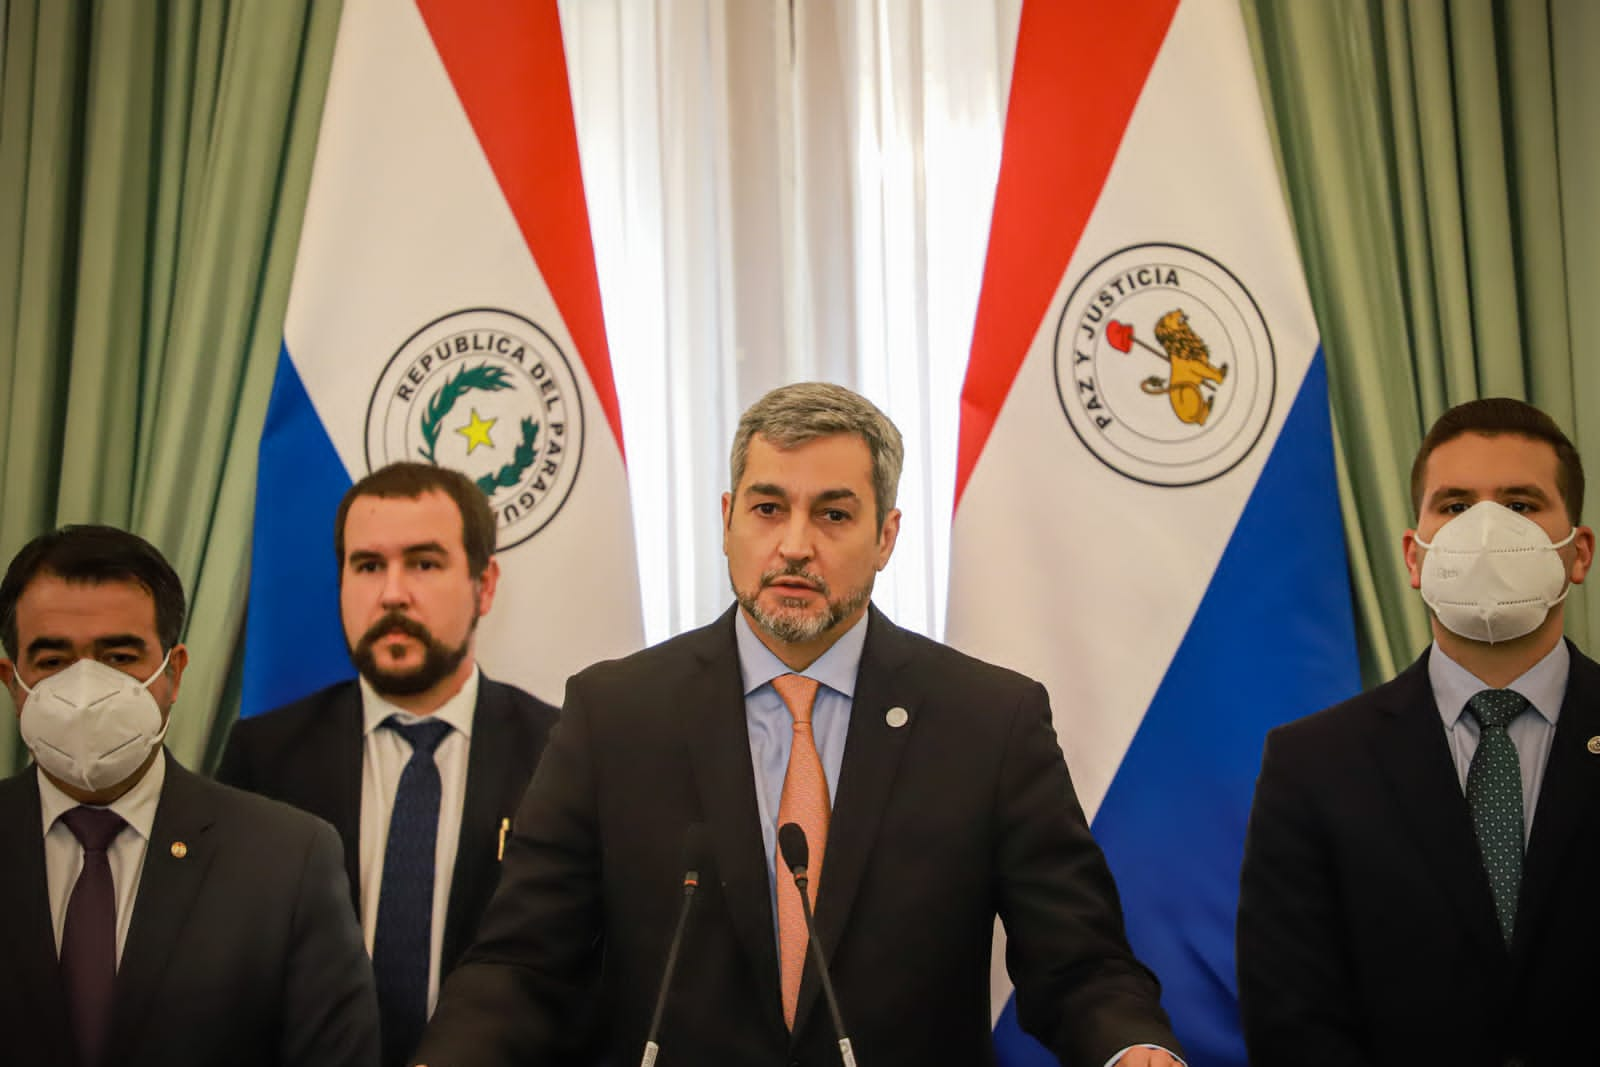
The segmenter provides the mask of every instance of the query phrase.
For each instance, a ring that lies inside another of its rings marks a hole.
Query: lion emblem
[[[1155,337],[1162,347],[1158,349],[1137,336],[1131,324],[1114,320],[1107,326],[1107,341],[1118,351],[1128,353],[1135,344],[1167,362],[1169,366],[1168,379],[1153,375],[1141,381],[1142,392],[1151,396],[1167,395],[1175,414],[1182,423],[1204,426],[1212,410],[1213,398],[1204,393],[1202,386],[1214,389],[1226,379],[1227,365],[1212,366],[1207,346],[1192,329],[1187,316],[1182,309],[1175,309],[1162,316],[1155,329]]]
[[[1141,383],[1142,390],[1149,395],[1166,394],[1178,419],[1187,424],[1204,425],[1210,414],[1214,399],[1203,391],[1202,386],[1216,387],[1226,379],[1227,365],[1212,366],[1207,346],[1192,329],[1187,316],[1180,308],[1162,315],[1155,328],[1155,337],[1165,351],[1169,366],[1169,377],[1165,380],[1154,374]]]

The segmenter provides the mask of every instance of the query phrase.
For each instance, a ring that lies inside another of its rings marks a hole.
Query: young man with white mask
[[[0,783],[0,1023],[7,1058],[40,1067],[244,1064],[278,1067],[370,1067],[378,1062],[378,1016],[372,976],[346,890],[339,841],[331,826],[288,807],[211,783],[184,770],[161,746],[188,656],[180,637],[186,608],[180,580],[153,546],[132,534],[106,526],[71,526],[36,538],[21,550],[0,582],[0,678],[10,693],[35,765]]]
[[[1564,603],[1571,585],[1584,581],[1594,558],[1595,534],[1580,522],[1584,483],[1578,452],[1551,418],[1521,401],[1499,398],[1468,402],[1445,413],[1425,436],[1410,481],[1418,520],[1401,538],[1409,578],[1430,608],[1434,642],[1418,661],[1391,682],[1329,710],[1274,730],[1268,737],[1246,844],[1238,919],[1239,986],[1247,1044],[1257,1067],[1431,1063],[1503,1065],[1588,1061],[1593,1040],[1589,1014],[1600,995],[1600,926],[1593,921],[1600,852],[1600,667],[1563,638]]]

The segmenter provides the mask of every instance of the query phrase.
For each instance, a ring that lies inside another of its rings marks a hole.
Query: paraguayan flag
[[[1233,925],[1243,836],[1265,731],[1356,693],[1359,683],[1322,352],[1273,156],[1237,0],[1028,0],[1023,9],[984,281],[962,402],[948,635],[951,644],[1044,680],[1080,799],[1117,878],[1132,946],[1163,981],[1163,999],[1194,1067],[1244,1063],[1233,964]],[[997,1045],[1006,1064],[1045,1062],[1016,1029],[1003,968],[997,968]]]

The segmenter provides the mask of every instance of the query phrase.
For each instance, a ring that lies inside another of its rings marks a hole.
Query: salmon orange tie
[[[778,826],[794,821],[805,831],[809,854],[807,873],[809,898],[814,909],[822,870],[830,810],[828,787],[812,731],[812,710],[819,682],[793,673],[774,678],[772,684],[784,701],[794,719],[791,749],[780,801]],[[798,890],[792,878],[781,875],[777,879],[777,898],[782,1002],[786,1023],[792,1030],[808,945],[807,931]],[[787,870],[780,853],[775,859],[775,869],[781,873]]]

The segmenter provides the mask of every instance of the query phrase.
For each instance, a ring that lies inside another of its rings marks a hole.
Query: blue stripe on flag
[[[352,482],[314,408],[285,346],[281,351],[260,448],[245,645],[241,718],[267,711],[355,674],[344,643],[338,600],[338,572],[333,545],[333,527],[339,501]]]
[[[1093,828],[1116,877],[1134,951],[1163,981],[1163,1000],[1193,1067],[1247,1064],[1238,1017],[1233,937],[1243,840],[1265,734],[1273,726],[1311,713],[1355,694],[1360,687],[1345,549],[1336,491],[1324,361],[1319,347],[1288,418],[1206,592],[1096,816]],[[1017,1029],[1010,1005],[996,1030],[997,1054],[1005,1067],[1054,1062]]]

